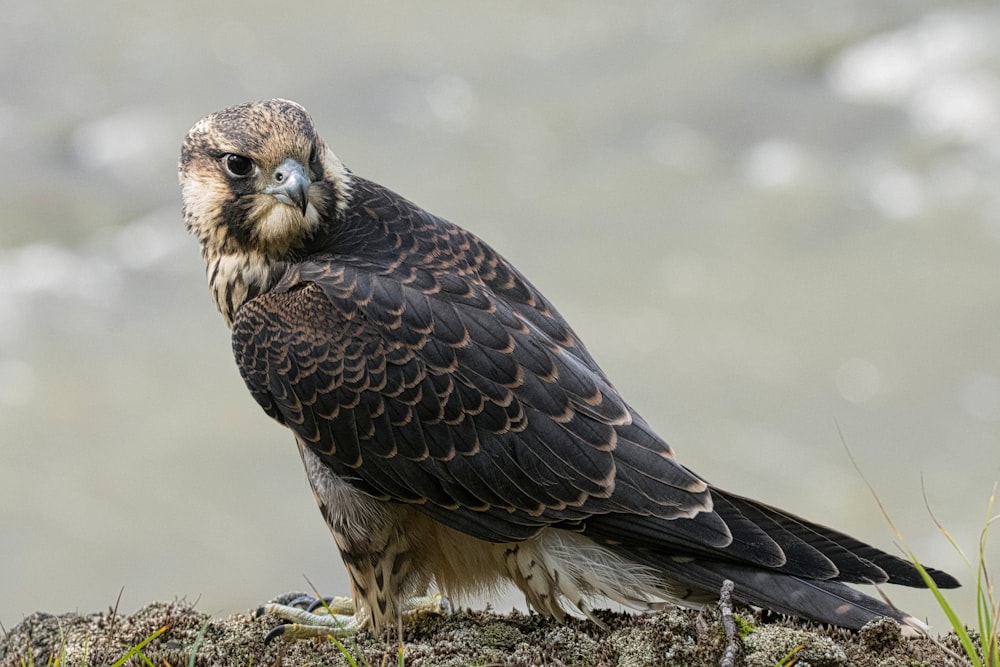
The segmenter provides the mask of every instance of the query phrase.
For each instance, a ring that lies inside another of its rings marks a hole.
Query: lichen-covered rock
[[[794,664],[800,667],[840,667],[847,664],[847,656],[844,650],[830,638],[821,636],[814,633],[780,626],[763,626],[755,629],[744,640],[747,667],[772,667],[776,664]]]
[[[891,618],[881,618],[870,622],[863,627],[859,633],[862,644],[873,653],[890,653],[905,641],[899,624]]]
[[[214,619],[183,602],[151,604],[133,614],[104,613],[51,615],[39,612],[31,615],[0,639],[0,667],[55,664],[88,667],[111,665],[129,655],[125,666],[187,665],[192,658],[197,667],[294,666],[309,664],[337,667],[350,665],[348,657],[363,665],[397,664],[397,641],[363,632],[339,642],[327,639],[275,642],[265,647],[263,639],[276,620],[245,613]],[[606,627],[574,618],[562,623],[525,613],[458,612],[444,616],[427,616],[404,627],[403,657],[407,667],[466,667],[470,665],[601,667],[717,667],[725,645],[725,635],[713,608],[701,612],[670,608],[657,613],[640,615],[600,611],[595,613]],[[821,628],[791,619],[763,623],[758,615],[743,615],[753,629],[745,638],[743,660],[737,664],[772,667],[793,651],[796,667],[909,667],[953,664],[932,640],[903,638],[893,626],[873,625],[860,633]]]

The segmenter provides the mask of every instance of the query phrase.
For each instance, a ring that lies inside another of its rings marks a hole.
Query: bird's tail
[[[733,598],[746,604],[765,608],[781,613],[858,630],[870,621],[880,617],[890,617],[915,631],[924,631],[928,628],[923,622],[885,602],[858,591],[846,584],[835,581],[819,581],[731,563],[668,558],[660,560],[654,566],[665,578],[705,591],[719,591],[727,578],[735,583]],[[631,556],[654,568],[648,557],[633,553]]]
[[[585,533],[621,556],[655,569],[673,589],[690,590],[692,598],[717,593],[727,578],[735,583],[733,598],[744,603],[840,626],[857,629],[877,617],[888,616],[915,629],[925,627],[919,620],[883,601],[852,589],[847,583],[879,584],[888,583],[925,588],[925,583],[914,564],[842,533],[800,518],[761,502],[712,488],[713,510],[690,518],[668,519],[635,515],[610,515],[588,519]],[[924,568],[938,587],[955,588],[960,584],[947,573],[930,568]]]

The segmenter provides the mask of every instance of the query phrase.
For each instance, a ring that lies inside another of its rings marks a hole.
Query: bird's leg
[[[356,614],[352,598],[339,596],[320,599],[307,595],[299,595],[286,602],[267,603],[258,608],[256,615],[260,616],[266,613],[274,614],[285,622],[270,629],[264,643],[269,643],[279,637],[286,640],[331,636],[341,638],[350,636],[364,628],[368,623],[367,614]],[[412,598],[400,617],[399,632],[401,637],[403,620],[418,620],[430,614],[445,614],[450,612],[450,602],[438,593]]]

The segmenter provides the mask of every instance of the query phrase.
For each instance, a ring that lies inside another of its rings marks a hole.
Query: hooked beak
[[[307,175],[303,166],[295,160],[288,158],[281,163],[272,175],[272,184],[262,192],[269,194],[282,203],[296,206],[305,215],[309,200],[309,189],[311,182]]]

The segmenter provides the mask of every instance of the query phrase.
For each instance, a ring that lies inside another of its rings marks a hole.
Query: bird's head
[[[213,113],[191,127],[182,147],[179,171],[186,225],[203,245],[220,252],[258,252],[278,257],[302,246],[337,205],[346,202],[350,177],[341,163],[318,135],[307,111],[295,102],[276,99],[238,105]]]
[[[308,113],[301,105],[285,100],[275,99],[241,104],[211,114],[192,126],[183,144],[179,168],[185,222],[190,232],[199,240],[216,302],[228,323],[241,302],[269,288],[278,277],[280,266],[306,248],[311,240],[346,207],[350,191],[350,174],[318,134]]]

